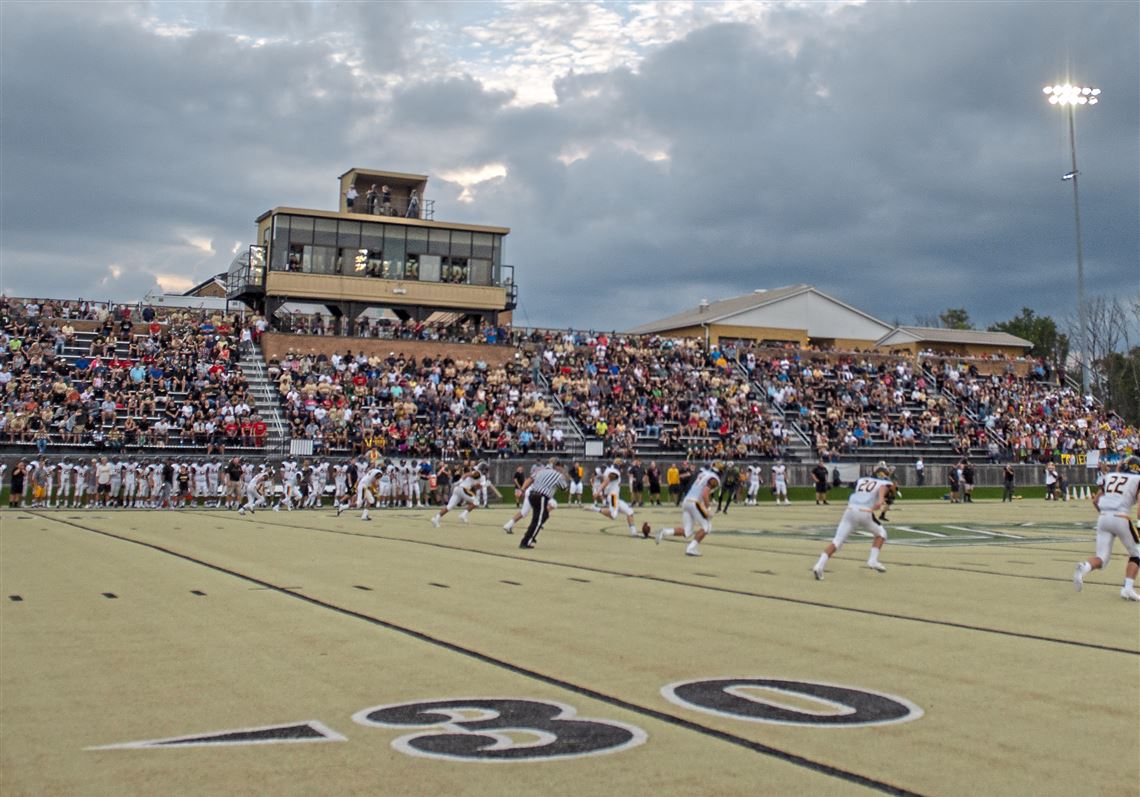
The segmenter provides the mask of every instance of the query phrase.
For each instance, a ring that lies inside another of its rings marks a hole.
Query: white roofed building
[[[655,334],[663,336],[704,338],[712,342],[739,340],[773,344],[794,344],[801,347],[814,346],[825,349],[871,349],[895,327],[806,284],[799,284],[770,290],[759,290],[740,296],[712,302],[703,301],[695,308],[629,329],[629,334]]]

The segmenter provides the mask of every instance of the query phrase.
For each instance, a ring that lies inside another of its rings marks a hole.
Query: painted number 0
[[[662,688],[661,693],[669,701],[682,706],[736,719],[756,722],[817,727],[858,727],[906,722],[923,716],[923,709],[904,698],[866,690],[824,683],[763,678],[727,678],[690,681],[671,684]]]
[[[391,743],[394,748],[409,755],[450,760],[489,762],[527,762],[613,753],[642,744],[648,736],[640,728],[615,721],[577,718],[571,706],[555,702],[497,698],[457,698],[386,705],[361,710],[352,717],[359,724],[376,727],[421,728],[425,730],[400,737]]]

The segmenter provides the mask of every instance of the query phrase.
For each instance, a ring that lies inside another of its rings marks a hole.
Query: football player
[[[816,580],[823,580],[825,565],[831,557],[844,543],[853,531],[860,528],[870,532],[874,537],[867,566],[875,571],[884,572],[886,568],[878,560],[880,550],[887,539],[887,532],[876,519],[875,513],[883,507],[887,492],[891,486],[889,467],[882,461],[875,466],[872,476],[859,478],[848,501],[848,505],[838,525],[835,536],[822,553],[812,571]]]
[[[1115,539],[1120,539],[1130,557],[1125,566],[1125,576],[1120,593],[1121,598],[1131,601],[1140,601],[1140,596],[1135,589],[1135,581],[1140,565],[1140,536],[1133,521],[1137,508],[1137,498],[1140,491],[1140,457],[1133,455],[1124,462],[1124,471],[1107,475],[1093,499],[1093,504],[1099,513],[1096,528],[1096,555],[1077,565],[1073,578],[1074,586],[1078,593],[1082,589],[1084,577],[1091,571],[1103,568],[1109,560]]]

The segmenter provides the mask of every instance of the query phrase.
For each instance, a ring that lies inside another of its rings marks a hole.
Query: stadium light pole
[[[1062,180],[1072,181],[1076,237],[1077,275],[1077,301],[1082,393],[1088,396],[1090,388],[1090,371],[1084,281],[1082,242],[1079,206],[1078,183],[1078,173],[1075,142],[1074,110],[1079,106],[1099,104],[1100,89],[1086,86],[1075,86],[1067,83],[1043,87],[1043,92],[1047,95],[1049,104],[1065,107],[1067,112],[1071,155],[1071,171],[1062,176]]]

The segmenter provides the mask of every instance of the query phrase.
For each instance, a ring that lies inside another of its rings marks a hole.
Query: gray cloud
[[[1066,74],[1099,83],[1105,102],[1077,114],[1089,293],[1140,289],[1138,260],[1140,75],[1135,37],[1140,15],[1134,3],[873,4],[820,14],[816,8],[778,7],[759,24],[717,23],[655,48],[639,64],[556,79],[557,104],[515,107],[511,95],[449,68],[424,6],[389,4],[210,4],[181,36],[162,36],[141,22],[156,6],[5,4],[1,8],[2,147],[0,285],[16,294],[102,291],[141,296],[159,274],[182,274],[195,282],[227,267],[233,244],[252,240],[254,216],[274,205],[333,207],[338,173],[353,165],[428,173],[439,219],[511,226],[506,258],[518,267],[524,319],[534,324],[628,327],[698,302],[765,287],[806,281],[886,320],[909,320],[961,305],[980,323],[1009,318],[1026,305],[1059,318],[1071,313],[1075,269],[1071,190],[1058,177],[1069,168],[1064,113],[1046,104],[1039,87]],[[490,163],[505,164],[508,176],[475,185],[473,205],[458,202],[460,187],[437,176]],[[178,7],[161,6],[167,25]]]

